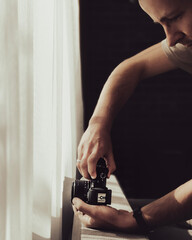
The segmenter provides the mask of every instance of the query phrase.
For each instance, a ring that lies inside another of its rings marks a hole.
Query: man
[[[109,176],[115,169],[115,162],[113,156],[110,135],[113,120],[120,109],[123,105],[133,93],[138,83],[142,80],[155,75],[178,68],[179,67],[192,74],[192,0],[139,0],[140,7],[151,17],[154,22],[162,25],[166,35],[166,40],[153,46],[134,56],[126,60],[116,67],[109,77],[102,91],[94,112],[89,122],[89,125],[82,138],[78,148],[78,157],[77,166],[82,175],[86,178],[95,178],[96,174],[95,170],[97,161],[101,156],[106,158],[109,170]],[[143,207],[135,217],[131,213],[105,206],[92,206],[85,203],[76,197],[73,201],[73,209],[85,226],[94,228],[113,229],[129,232],[134,232],[143,231],[156,228],[156,227],[192,218],[192,179],[165,196]]]

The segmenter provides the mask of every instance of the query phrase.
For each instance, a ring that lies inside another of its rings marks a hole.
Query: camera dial
[[[106,174],[102,172],[100,175],[101,180],[102,179],[106,178]]]

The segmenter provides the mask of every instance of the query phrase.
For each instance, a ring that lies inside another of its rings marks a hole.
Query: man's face
[[[192,0],[139,0],[139,3],[141,7],[152,19],[155,23],[159,23],[163,26],[167,39],[169,46],[173,46],[177,43],[180,43],[187,46],[188,47],[192,48]]]

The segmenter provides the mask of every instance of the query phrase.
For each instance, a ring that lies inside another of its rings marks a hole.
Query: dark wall
[[[190,169],[191,165],[191,144],[190,140],[192,131],[191,123],[192,117],[192,87],[191,76],[179,70],[173,72],[164,74],[141,82],[137,88],[134,94],[116,118],[112,132],[112,138],[115,158],[117,166],[116,174],[125,192],[128,197],[158,197],[171,190],[191,177]],[[80,7],[81,51],[84,110],[84,127],[86,128],[90,117],[92,114],[101,90],[111,71],[123,60],[160,41],[165,37],[161,26],[155,25],[152,21],[140,8],[137,4],[133,4],[128,0],[80,0]]]

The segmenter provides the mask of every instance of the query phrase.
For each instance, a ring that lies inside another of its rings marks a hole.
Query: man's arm
[[[176,68],[173,64],[167,57],[163,51],[160,43],[155,45],[128,59],[124,61],[116,67],[109,77],[104,86],[94,112],[90,120],[90,123],[95,122],[99,122],[100,124],[99,118],[102,119],[101,125],[110,128],[115,117],[117,113],[133,93],[136,87],[141,80],[172,70]]]
[[[147,205],[142,208],[143,216],[147,223],[152,229],[157,227],[160,226],[175,223],[177,223],[181,221],[187,220],[192,218],[192,180],[191,180],[180,186],[175,190],[171,192],[163,197]]]
[[[143,217],[146,223],[152,230],[161,226],[180,222],[184,220],[192,219],[192,180],[191,180],[180,186],[175,190],[171,192],[159,199],[145,206],[141,209]],[[140,232],[140,228],[137,224],[132,212],[130,212],[123,210],[119,210],[106,206],[95,206],[86,204],[81,200],[76,197],[73,201],[73,208],[75,213],[86,227],[102,229],[114,230],[121,231],[129,233],[135,233]]]
[[[78,158],[79,160],[77,166],[80,171],[85,178],[89,178],[89,175],[96,178],[96,166],[97,160],[101,157],[106,157],[107,159],[109,170],[109,174],[115,170],[115,163],[113,157],[111,142],[110,137],[110,132],[114,118],[125,103],[132,94],[140,81],[149,77],[174,69],[175,67],[170,61],[164,53],[161,46],[161,42],[132,57],[124,61],[116,67],[109,77],[104,86],[93,114],[89,122],[89,125],[80,142],[78,149]]]

